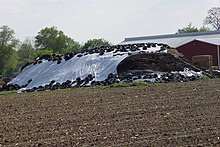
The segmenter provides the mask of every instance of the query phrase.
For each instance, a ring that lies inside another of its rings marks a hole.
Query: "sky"
[[[40,30],[46,27],[56,26],[58,30],[62,30],[66,35],[81,43],[85,43],[87,40],[97,38],[102,38],[114,44],[122,42],[126,37],[158,35],[165,34],[173,34],[179,29],[187,26],[191,21],[193,26],[200,27],[203,25],[203,21],[206,16],[209,9],[213,7],[220,7],[220,0],[0,0],[0,26],[6,25],[15,31],[15,36],[22,41],[27,37],[34,38]]]

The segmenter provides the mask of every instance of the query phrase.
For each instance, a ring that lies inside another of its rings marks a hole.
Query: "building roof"
[[[219,46],[220,44],[220,38],[203,38],[199,39],[196,39],[196,40],[209,43],[215,45]]]
[[[168,44],[170,46],[176,48],[194,40],[197,40],[209,43],[216,45],[219,45],[220,43],[220,31],[211,31],[209,32],[198,32],[194,33],[176,34],[161,35],[151,36],[133,37],[126,38],[123,42],[119,43],[121,44],[125,44],[140,43],[144,43],[151,42]]]

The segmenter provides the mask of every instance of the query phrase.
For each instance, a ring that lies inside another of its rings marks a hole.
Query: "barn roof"
[[[215,45],[219,45],[220,39],[220,31],[211,31],[209,32],[198,32],[194,33],[176,34],[161,35],[151,36],[133,37],[126,38],[123,42],[119,43],[122,44],[140,43],[152,42],[168,44],[170,46],[176,48],[180,46],[185,44],[194,40],[199,40],[201,41],[210,43]]]
[[[200,39],[196,39],[196,40],[209,43],[215,45],[219,46],[220,44],[220,38],[204,38]]]

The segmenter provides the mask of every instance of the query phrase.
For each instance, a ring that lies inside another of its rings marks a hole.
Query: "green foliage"
[[[133,82],[129,83],[119,83],[110,85],[109,87],[127,87],[140,86],[145,86],[150,85],[148,83],[144,82]]]
[[[81,51],[81,45],[77,42],[74,41],[70,38],[69,38],[66,40],[67,46],[60,51],[61,55],[62,54],[73,52],[77,52]]]
[[[14,77],[17,73],[17,69],[18,57],[17,52],[15,50],[11,50],[11,53],[7,60],[6,59],[5,65],[5,69],[3,73],[3,76],[6,77],[10,78]]]
[[[0,28],[0,75],[3,75],[3,77],[7,77],[10,78],[14,76],[16,70],[17,60],[18,62],[18,57],[17,53],[15,49],[17,48],[19,42],[14,36],[14,31],[7,26],[3,26],[1,27]]]
[[[58,28],[54,27],[49,27],[51,28],[45,27],[47,28],[42,29],[38,34],[35,39],[35,47],[40,50],[46,50],[50,49],[54,52],[52,53],[63,53],[77,51],[80,49],[80,46],[78,42],[76,42],[72,39],[65,35],[62,31],[56,29]]]
[[[32,59],[36,59],[36,58],[41,56],[44,55],[52,55],[53,53],[53,51],[51,50],[40,50],[36,51],[32,56]]]
[[[205,18],[204,23],[206,25],[211,26],[216,30],[220,30],[220,7],[214,7],[208,10],[208,16]]]
[[[204,26],[200,28],[198,28],[194,26],[192,26],[192,22],[191,24],[190,22],[188,26],[181,29],[178,29],[177,33],[176,34],[190,33],[195,32],[205,32],[209,31],[209,28],[204,27]]]
[[[211,80],[211,78],[205,75],[201,77],[201,80]]]
[[[19,60],[18,67],[20,67],[24,65],[28,62],[31,62],[33,60],[33,56],[36,51],[36,50],[33,45],[31,40],[28,38],[21,44],[21,45],[18,50],[18,54]]]
[[[18,92],[14,91],[2,91],[1,93],[0,91],[0,95],[4,95],[15,94]]]
[[[14,33],[15,35],[14,30],[11,29],[7,26],[3,26],[1,27],[0,28],[0,43],[2,47],[4,45],[9,47],[11,48],[14,49],[17,47],[19,41],[16,39],[15,40]]]
[[[199,31],[200,32],[206,32],[210,31],[210,28],[204,26],[200,28]]]
[[[88,40],[83,46],[82,49],[83,51],[88,49],[91,48],[103,46],[108,46],[111,44],[109,42],[103,39],[92,39]]]

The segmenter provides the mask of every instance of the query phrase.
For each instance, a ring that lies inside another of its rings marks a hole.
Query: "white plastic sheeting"
[[[8,84],[17,84],[21,86],[27,84],[30,79],[32,79],[31,83],[26,87],[24,88],[26,89],[30,89],[34,87],[43,86],[50,83],[50,82],[54,80],[55,82],[62,83],[68,80],[72,80],[72,81],[79,77],[84,78],[90,74],[94,75],[95,76],[95,80],[100,81],[101,81],[107,78],[108,74],[112,73],[115,74],[117,73],[117,67],[120,62],[127,57],[128,57],[128,53],[126,52],[120,52],[121,55],[113,56],[114,54],[114,51],[106,53],[104,55],[100,55],[97,53],[85,55],[81,57],[77,57],[77,55],[76,55],[72,58],[66,62],[63,58],[60,64],[57,64],[57,62],[43,60],[42,63],[34,65],[33,64],[23,69],[23,71]],[[155,47],[149,48],[148,47],[147,52],[154,52],[160,50],[159,46]],[[142,51],[142,48],[140,51],[133,52],[131,53],[136,53]]]
[[[24,90],[31,89],[34,87],[44,86],[51,83],[52,81],[56,83],[63,83],[67,81],[67,80],[74,81],[79,77],[83,79],[89,75],[95,76],[95,81],[102,81],[106,79],[110,73],[117,74],[117,67],[119,63],[131,54],[136,54],[141,51],[148,52],[155,52],[161,49],[160,45],[155,47],[147,48],[147,51],[142,49],[141,46],[138,51],[128,52],[115,52],[116,48],[113,52],[105,52],[102,56],[98,53],[90,54],[79,57],[76,55],[72,58],[66,61],[62,57],[61,63],[57,65],[57,61],[48,61],[43,58],[42,63],[36,65],[32,64],[24,68],[21,73],[10,82],[7,84],[17,84],[20,86],[28,84],[25,88],[18,90],[19,93]],[[202,74],[189,70],[186,68],[183,72],[177,72],[186,77],[194,76],[198,77]],[[163,72],[153,71],[159,77],[165,73],[161,73]],[[151,79],[147,79],[147,81],[152,82],[156,82],[156,77]],[[139,81],[144,79],[138,79],[135,81]],[[162,51],[167,53],[167,50]]]

